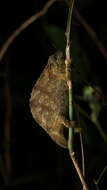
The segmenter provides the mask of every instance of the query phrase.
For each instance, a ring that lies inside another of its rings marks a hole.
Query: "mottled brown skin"
[[[48,63],[39,78],[34,86],[31,94],[30,103],[30,107],[33,117],[36,121],[50,136],[56,143],[62,147],[67,148],[67,141],[65,137],[64,136],[64,128],[66,124],[68,126],[72,124],[68,122],[65,118],[67,118],[68,114],[68,88],[66,80],[65,65],[63,55],[61,52],[59,52],[49,57]]]

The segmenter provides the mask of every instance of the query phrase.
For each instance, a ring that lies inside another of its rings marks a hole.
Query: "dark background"
[[[48,11],[46,15],[40,18],[32,24],[16,38],[8,50],[0,64],[0,189],[4,190],[9,188],[17,190],[26,188],[31,189],[65,189],[69,188],[74,189],[81,189],[81,185],[72,163],[69,157],[67,150],[61,148],[53,142],[49,136],[44,132],[42,128],[38,126],[31,116],[29,105],[29,99],[32,88],[47,62],[49,56],[54,53],[59,49],[64,51],[65,45],[65,39],[64,34],[66,27],[67,15],[68,9],[66,3],[62,2],[54,4]],[[103,94],[100,98],[100,103],[102,103],[103,95],[105,98],[103,103],[101,106],[99,120],[101,125],[106,135],[106,126],[107,110],[106,97],[107,93],[106,86],[106,80],[107,62],[102,55],[93,41],[75,17],[75,14],[73,17],[72,30],[72,51],[74,63],[74,70],[77,61],[83,77],[87,77],[85,79],[93,85],[99,86]],[[93,188],[93,180],[98,178],[102,171],[107,165],[107,149],[106,144],[93,123],[82,116],[80,117],[81,122],[85,126],[84,135],[84,146],[86,165],[87,180],[92,190]],[[22,23],[28,18],[43,7],[47,1],[39,0],[27,0],[29,1],[21,0],[12,1],[0,0],[0,48],[12,32]],[[107,46],[107,20],[106,1],[88,0],[76,0],[76,6],[83,17],[90,24],[106,48]],[[74,79],[74,95],[82,95],[84,86],[86,86],[76,72]],[[9,121],[7,122],[10,127],[8,135],[10,136],[10,141],[7,143],[5,130],[6,124],[6,112],[8,105],[6,99],[7,87],[10,94],[9,104],[11,112]],[[89,102],[83,103],[79,102],[81,107],[86,113],[90,114]],[[99,189],[104,189],[104,185],[106,184],[106,171],[99,184]],[[78,136],[77,137],[76,148],[77,156],[80,162],[80,144]]]

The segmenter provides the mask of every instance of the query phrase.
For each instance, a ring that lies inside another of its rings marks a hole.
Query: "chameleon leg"
[[[77,121],[71,121],[67,119],[63,116],[60,116],[61,123],[66,127],[69,128],[73,127],[74,128],[74,132],[77,133],[79,133],[80,135],[81,131],[81,128],[77,126]]]
[[[77,122],[75,121],[71,121],[67,119],[63,116],[60,116],[60,120],[63,125],[68,128],[74,127],[75,129],[76,127]]]

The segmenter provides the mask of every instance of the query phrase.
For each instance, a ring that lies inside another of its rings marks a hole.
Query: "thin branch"
[[[74,15],[75,15],[77,19],[87,32],[93,40],[101,53],[106,60],[107,60],[107,51],[103,44],[98,38],[94,30],[93,29],[85,20],[79,13],[77,9],[75,7],[74,11]]]
[[[77,161],[75,157],[75,154],[70,152],[69,151],[70,157],[71,158],[77,172],[81,182],[83,186],[84,190],[89,190],[89,189],[86,183],[81,171]]]
[[[105,132],[103,130],[98,120],[96,118],[95,120],[92,113],[91,116],[91,120],[95,125],[102,138],[107,145],[107,136]]]
[[[14,31],[3,45],[0,51],[0,61],[1,61],[8,49],[12,43],[16,38],[18,35],[19,37],[19,33],[20,35],[22,31],[23,31],[31,24],[39,18],[44,15],[45,15],[48,10],[56,0],[49,0],[43,8],[43,9],[36,13],[32,16],[19,26],[19,28],[18,28]]]
[[[72,11],[73,13],[74,0],[71,0],[69,6],[69,10],[67,26],[66,31],[66,57],[65,61],[66,69],[66,75],[67,83],[69,91],[69,118],[72,122],[73,115],[72,108],[73,107],[72,104],[72,88],[71,71],[71,66],[72,62],[70,54],[71,51],[70,46],[70,37],[71,25]],[[84,190],[88,190],[89,189],[82,174],[82,172],[75,157],[75,154],[73,150],[73,136],[74,138],[73,131],[74,131],[72,127],[69,130],[69,135],[68,146],[70,157],[78,174],[78,175],[83,186],[83,188]]]
[[[83,140],[82,132],[80,130],[80,141],[81,147],[82,161],[82,171],[84,178],[85,176],[85,164],[84,153]]]
[[[72,107],[73,109],[72,102],[72,87],[71,72],[71,66],[72,62],[70,54],[70,37],[71,25],[71,21],[72,15],[74,4],[74,0],[71,0],[70,2],[69,9],[68,18],[66,30],[65,37],[66,35],[66,57],[65,61],[66,69],[66,78],[69,91],[69,118],[72,122],[73,112]],[[69,130],[69,134],[68,149],[71,151],[69,152],[73,152],[73,128],[70,128]]]
[[[94,184],[96,185],[96,189],[99,190],[99,186],[98,185],[102,178],[107,169],[107,166],[106,166],[101,173],[97,180],[93,180]]]
[[[100,121],[93,120],[91,116],[86,113],[79,105],[79,103],[78,105],[75,101],[74,103],[80,113],[93,123],[96,127],[102,138],[107,145],[107,136],[105,132],[103,130],[99,122]]]
[[[84,178],[85,176],[85,165],[84,152],[83,140],[82,131],[80,127],[80,122],[79,111],[76,110],[77,112],[78,126],[80,129],[79,134],[80,132],[80,138],[81,150],[82,164],[82,171]]]
[[[96,183],[99,184],[99,183],[104,175],[104,174],[107,170],[107,166],[106,166],[101,173],[98,179],[97,179]]]

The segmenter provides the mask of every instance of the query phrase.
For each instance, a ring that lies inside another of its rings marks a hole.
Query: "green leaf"
[[[99,99],[96,95],[94,91],[96,91],[90,86],[86,86],[84,89],[84,96],[83,94],[85,101],[86,99],[89,103],[89,107],[90,106],[92,112],[91,113],[91,118],[93,122],[96,122],[98,119],[99,114],[101,110],[101,106],[102,108],[100,101],[99,103]]]

